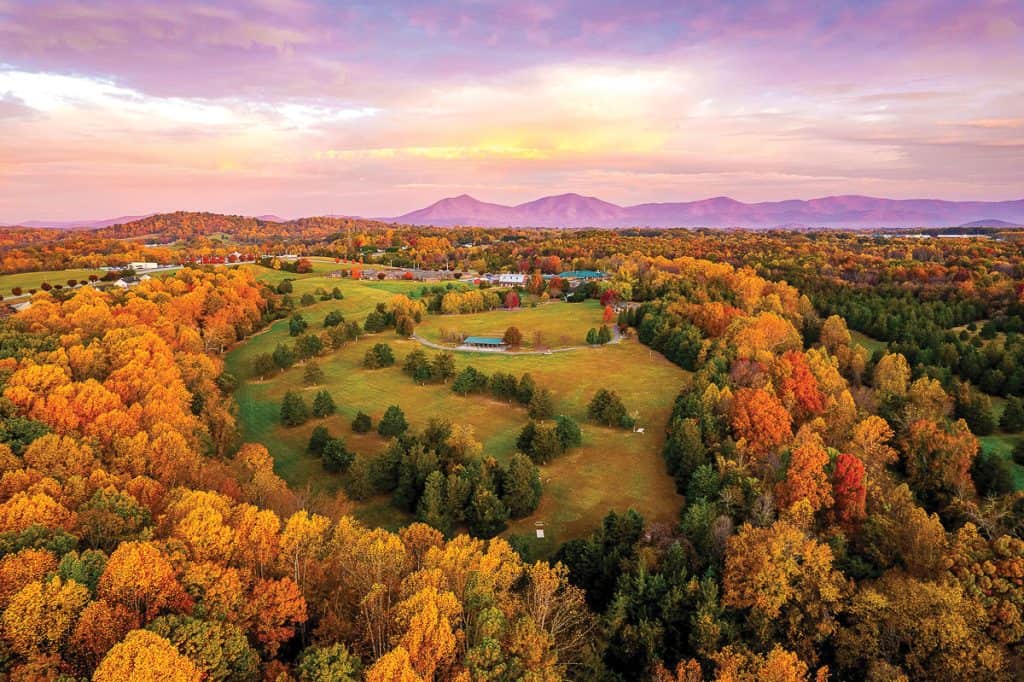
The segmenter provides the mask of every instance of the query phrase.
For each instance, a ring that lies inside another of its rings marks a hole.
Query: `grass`
[[[1014,448],[1024,437],[1020,434],[995,434],[987,436],[980,437],[981,447],[984,452],[995,454],[1009,461],[1013,475],[1014,487],[1018,490],[1024,490],[1024,468],[1012,461],[1012,453]]]
[[[534,522],[545,523],[546,540],[535,540],[537,553],[548,553],[560,543],[589,533],[609,510],[637,509],[650,521],[676,521],[681,501],[661,459],[664,431],[676,395],[688,379],[687,373],[633,340],[618,344],[551,355],[455,354],[458,369],[470,365],[488,374],[498,371],[532,375],[538,385],[553,390],[557,412],[574,417],[582,425],[584,444],[541,469],[545,492],[536,514],[513,523],[508,532],[533,536]],[[404,356],[421,345],[388,332],[366,337],[318,360],[326,376],[326,385],[339,407],[338,414],[291,429],[279,425],[279,405],[286,390],[302,390],[310,403],[315,390],[302,387],[303,367],[296,367],[263,381],[252,379],[249,368],[254,357],[289,339],[284,319],[229,352],[226,368],[244,380],[236,394],[239,410],[239,426],[246,441],[264,443],[275,458],[275,469],[293,488],[309,487],[331,493],[340,489],[341,477],[325,472],[319,461],[304,452],[313,427],[321,423],[362,457],[375,457],[388,445],[378,434],[354,434],[349,426],[358,410],[372,415],[375,424],[389,405],[400,404],[413,428],[421,429],[433,416],[472,426],[487,455],[505,462],[513,453],[516,436],[528,420],[525,408],[480,396],[460,397],[447,385],[417,385],[399,369]],[[321,302],[303,309],[312,327],[318,327],[327,311],[337,307],[350,319],[360,320],[379,302],[393,295],[395,282],[360,282],[331,280],[345,292],[345,300]],[[592,425],[586,421],[586,405],[596,391],[604,387],[616,390],[647,432],[642,434]],[[600,314],[598,306],[557,304],[515,313],[484,313],[500,319],[532,312],[546,323],[586,330]],[[409,521],[381,497],[359,505],[355,514],[368,524],[393,528]],[[396,367],[364,371],[360,364],[367,348],[380,341],[390,343],[398,361]],[[546,308],[582,313],[583,320],[549,313]],[[447,319],[431,317],[421,328]]]
[[[107,274],[102,270],[83,269],[68,269],[55,271],[42,271],[0,275],[0,294],[6,297],[13,297],[12,288],[21,287],[26,295],[29,289],[38,289],[44,281],[54,285],[59,284],[66,286],[67,280],[74,279],[81,281],[87,281],[89,276],[93,274],[100,276]]]
[[[860,345],[868,350],[872,354],[877,350],[885,351],[887,347],[887,343],[869,336],[858,331],[852,330],[850,332],[853,342]]]
[[[537,346],[535,334],[541,334],[541,345],[553,348],[583,345],[588,329],[598,327],[602,324],[602,308],[596,300],[589,300],[583,303],[575,304],[557,302],[512,310],[503,309],[482,313],[458,315],[437,315],[426,318],[416,331],[419,336],[436,343],[445,343],[445,332],[472,335],[501,337],[509,326],[516,326],[522,334],[524,348],[531,349]]]

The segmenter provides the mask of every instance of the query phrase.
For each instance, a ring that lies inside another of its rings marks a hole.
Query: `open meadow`
[[[528,371],[539,386],[553,391],[556,413],[574,417],[582,426],[583,444],[541,468],[544,492],[540,506],[532,516],[513,522],[508,532],[533,535],[534,522],[543,522],[547,534],[540,551],[591,531],[610,510],[638,509],[649,521],[675,522],[681,501],[661,457],[665,427],[676,395],[688,379],[685,372],[634,340],[618,344],[545,355],[455,352],[456,370],[471,365],[484,373],[507,372],[520,376]],[[303,386],[303,368],[300,364],[263,381],[251,376],[251,359],[290,339],[284,319],[230,351],[227,368],[243,380],[236,394],[243,440],[264,443],[275,458],[275,469],[295,489],[309,488],[331,493],[340,489],[341,476],[325,472],[320,461],[305,452],[312,429],[322,423],[361,457],[374,457],[385,449],[388,441],[375,433],[356,435],[349,425],[359,410],[368,413],[376,423],[389,405],[400,405],[413,429],[422,429],[433,416],[472,426],[485,454],[505,463],[515,451],[515,439],[528,420],[525,407],[496,400],[487,395],[458,396],[448,384],[418,385],[400,369],[404,357],[414,349],[436,352],[390,331],[364,337],[317,359],[326,376],[325,384],[338,406],[338,414],[291,429],[280,425],[280,405],[286,390],[303,391],[308,403],[317,389]],[[504,327],[512,317],[528,339],[534,322],[548,334],[557,325],[579,337],[601,317],[597,304],[558,303],[513,313],[503,311],[461,316],[428,316],[416,332],[471,321],[480,332]],[[344,292],[344,300],[319,302],[300,310],[314,328],[319,326],[328,311],[338,309],[350,320],[361,321],[375,305],[393,295],[396,283],[411,291],[422,287],[399,282],[355,282],[351,280],[328,280]],[[601,387],[616,390],[645,432],[600,427],[586,421],[587,403]],[[393,527],[409,520],[383,498],[365,503],[356,512],[365,522]],[[394,348],[396,366],[374,370],[362,369],[362,359],[367,349],[382,341]],[[323,277],[309,274],[294,282],[296,292],[325,285]]]
[[[38,289],[44,282],[54,285],[67,285],[68,280],[87,281],[90,275],[104,276],[105,272],[97,269],[64,269],[66,270],[30,272],[0,275],[0,295],[9,298],[15,295],[12,290],[20,287],[26,295],[30,289]]]

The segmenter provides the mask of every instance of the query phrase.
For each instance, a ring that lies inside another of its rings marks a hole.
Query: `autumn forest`
[[[0,664],[10,680],[634,680],[991,680],[1019,678],[1024,668],[1024,274],[1019,233],[993,230],[957,237],[860,232],[610,231],[419,228],[349,218],[281,222],[181,212],[91,231],[7,230],[0,234],[0,290],[6,314],[0,325]],[[465,346],[480,335],[495,334],[503,353]],[[521,272],[511,287],[488,275]]]

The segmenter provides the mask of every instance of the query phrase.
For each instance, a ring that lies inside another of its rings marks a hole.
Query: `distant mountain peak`
[[[1024,223],[1024,200],[993,202],[948,201],[933,199],[898,200],[855,195],[837,195],[805,200],[792,199],[772,202],[745,203],[727,196],[718,196],[696,201],[648,203],[625,207],[591,196],[569,192],[543,197],[513,206],[484,202],[465,194],[438,201],[425,208],[390,219],[396,222],[439,226],[470,225],[485,227],[733,227],[767,228],[793,226],[848,228],[913,227],[949,227],[984,218],[1014,224]]]

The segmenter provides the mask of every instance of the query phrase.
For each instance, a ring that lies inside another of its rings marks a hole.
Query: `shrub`
[[[371,417],[363,412],[358,412],[351,425],[352,430],[357,433],[367,433],[371,431],[373,427]]]

